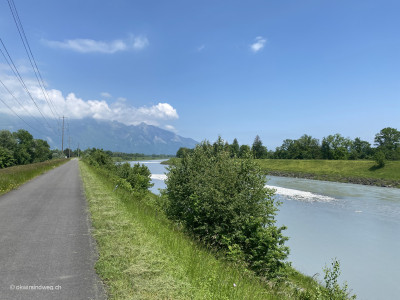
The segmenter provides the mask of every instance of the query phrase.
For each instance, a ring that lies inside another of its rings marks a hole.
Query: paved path
[[[15,190],[0,197],[0,299],[70,299],[106,299],[101,283],[95,273],[94,266],[96,259],[94,243],[89,232],[90,225],[78,167],[78,160],[73,160],[44,174]]]

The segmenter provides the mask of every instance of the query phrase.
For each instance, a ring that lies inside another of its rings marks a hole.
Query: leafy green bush
[[[105,167],[111,170],[114,166],[114,162],[112,160],[111,156],[109,156],[106,152],[101,149],[98,149],[94,148],[89,150],[88,150],[84,157],[88,162],[90,165],[100,167]]]
[[[147,166],[139,164],[140,163],[135,164],[131,167],[130,163],[123,163],[125,164],[116,165],[116,174],[120,177],[124,179],[131,185],[134,190],[141,191],[145,191],[152,187],[151,178],[150,179],[151,174]]]
[[[321,289],[323,299],[335,300],[339,300],[356,299],[356,295],[350,295],[349,289],[346,281],[341,288],[338,282],[338,278],[340,275],[340,264],[337,259],[333,259],[332,264],[332,268],[325,267],[323,270],[324,271],[325,289]]]
[[[185,229],[203,241],[208,245],[226,252],[230,258],[243,262],[258,274],[267,277],[274,277],[283,269],[289,250],[283,243],[288,239],[281,234],[285,227],[277,227],[275,218],[278,203],[273,199],[273,191],[265,188],[266,179],[255,162],[249,157],[239,160],[230,158],[230,153],[225,148],[221,138],[213,145],[205,141],[197,146],[192,152],[186,154],[178,164],[169,167],[167,187],[163,194],[166,198],[166,213],[168,217],[184,225]]]
[[[149,170],[146,165],[141,165],[138,163],[131,167],[130,163],[119,164],[115,164],[112,159],[110,155],[106,152],[100,149],[93,148],[87,151],[84,158],[90,165],[107,169],[111,172],[127,182],[135,192],[143,192],[148,190],[153,185],[150,178],[151,174]]]
[[[386,162],[386,158],[384,152],[379,150],[379,151],[376,152],[374,156],[374,159],[377,164],[378,169],[379,168],[383,168],[385,166]]]

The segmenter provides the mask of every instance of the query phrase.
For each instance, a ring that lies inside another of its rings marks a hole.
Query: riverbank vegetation
[[[85,162],[81,164],[81,172],[90,209],[94,231],[94,236],[98,244],[99,258],[95,268],[106,285],[109,299],[331,299],[328,292],[332,291],[338,295],[338,291],[345,296],[337,299],[346,299],[349,295],[346,287],[330,286],[323,287],[313,279],[297,272],[284,260],[286,251],[284,247],[284,239],[278,231],[283,229],[274,226],[273,217],[276,209],[270,197],[270,191],[266,190],[261,183],[254,195],[245,192],[263,177],[252,171],[257,169],[252,160],[244,163],[238,161],[237,165],[231,168],[224,161],[228,155],[221,153],[214,156],[214,166],[205,177],[204,188],[211,188],[210,192],[192,186],[204,183],[198,181],[201,177],[191,173],[196,182],[186,184],[180,181],[190,173],[189,162],[183,162],[183,168],[175,165],[170,186],[170,191],[162,196],[157,196],[137,187],[121,177],[108,166],[110,160],[104,157],[101,151],[95,154],[96,158],[85,157]],[[243,185],[237,189],[244,191],[236,196],[232,194],[214,198],[218,203],[218,209],[224,217],[237,214],[238,218],[220,223],[206,206],[211,206],[213,194],[230,187],[224,184]],[[243,207],[238,198],[245,196],[256,199],[262,194],[267,198],[256,205],[254,218],[247,215],[249,208]],[[181,187],[185,189],[194,189],[191,198],[196,205],[189,207],[177,198]],[[212,153],[209,145],[203,145],[203,149],[198,149],[201,158],[187,158],[194,163],[194,168]],[[241,169],[249,172],[248,181],[231,181],[233,173]],[[244,239],[246,226],[253,227],[260,235],[248,235],[248,240]],[[233,221],[233,235],[223,225]],[[244,221],[243,233],[235,224]],[[211,179],[218,183],[213,187],[209,185]],[[180,221],[183,212],[189,219]],[[265,233],[258,224],[266,224]],[[261,211],[268,213],[266,217],[260,215]],[[189,231],[188,224],[195,232]],[[240,220],[240,211],[244,219]],[[231,199],[234,204],[228,205]],[[259,249],[251,248],[258,245]],[[188,222],[192,215],[192,222]]]
[[[58,160],[53,160],[25,165],[9,167],[4,169],[0,169],[0,195],[8,192],[11,190],[15,189],[24,183],[32,179],[37,176],[46,172],[68,161],[69,160],[63,159],[56,159]]]
[[[340,134],[329,135],[325,137],[321,141],[306,134],[297,139],[285,139],[281,146],[277,147],[275,151],[267,149],[263,144],[260,137],[256,136],[252,145],[240,145],[237,139],[233,140],[232,144],[225,142],[224,148],[229,151],[232,157],[240,158],[245,157],[250,153],[256,159],[300,159],[353,160],[361,160],[365,159],[372,160],[377,160],[377,165],[384,166],[384,160],[400,160],[400,131],[394,128],[388,127],[383,129],[374,136],[375,148],[370,143],[359,138],[352,139],[344,137]],[[194,149],[180,148],[175,155],[180,158]]]
[[[311,179],[324,180],[380,186],[400,187],[400,131],[394,128],[386,127],[375,135],[375,148],[370,143],[357,138],[353,140],[344,137],[339,134],[331,135],[323,138],[322,142],[308,135],[304,135],[296,140],[286,139],[275,151],[269,150],[264,146],[259,136],[256,136],[252,145],[239,145],[238,140],[234,139],[232,145],[225,141],[223,148],[230,153],[231,158],[241,159],[250,155],[257,161],[264,173],[277,176],[299,177]],[[193,153],[194,149],[180,148],[176,155],[177,159],[171,159],[164,164],[175,164],[184,156]]]
[[[310,179],[369,185],[385,187],[393,187],[400,188],[400,161],[386,161],[384,167],[377,166],[376,162],[371,160],[312,160],[278,159],[259,159],[255,161],[260,167],[263,173],[266,175],[303,178]],[[179,163],[180,158],[172,158],[161,164],[171,165]]]
[[[351,183],[380,186],[395,187],[400,188],[400,161],[387,161],[384,168],[377,167],[376,162],[369,160],[358,160],[354,161],[346,160],[299,160],[277,159],[261,159],[256,161],[259,165],[265,174],[280,176],[295,177],[312,179]]]

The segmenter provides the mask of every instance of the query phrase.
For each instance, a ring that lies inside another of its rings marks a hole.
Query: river
[[[286,236],[290,237],[287,243],[291,250],[289,259],[294,267],[305,274],[312,276],[318,273],[319,280],[323,280],[322,268],[329,265],[334,257],[340,261],[342,274],[339,278],[347,281],[350,289],[357,294],[357,299],[371,300],[376,299],[400,299],[400,189],[396,189],[293,178],[269,176],[267,186],[276,189],[276,198],[282,202],[277,217],[277,223],[287,225]],[[160,188],[166,188],[164,183],[166,168],[158,161],[142,162],[150,168],[154,185],[151,191],[158,193]]]

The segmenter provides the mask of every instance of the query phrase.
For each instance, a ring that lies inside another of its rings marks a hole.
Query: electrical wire
[[[14,74],[18,79],[30,98],[32,100],[36,107],[39,112],[47,124],[49,128],[52,128],[45,116],[43,114],[33,97],[26,85],[23,79],[13,61],[8,51],[1,38],[0,37],[0,42],[2,45],[4,49],[7,54],[7,56],[6,56],[1,48],[0,47],[0,52],[1,52],[4,58],[13,72]]]
[[[11,107],[1,98],[0,97],[0,101],[12,112],[22,121],[28,126],[32,129],[43,135],[45,135],[42,132],[35,128],[27,122],[12,109],[12,107]]]
[[[44,86],[44,81],[42,77],[32,52],[28,41],[21,21],[18,13],[17,9],[13,0],[7,0],[15,23],[17,27],[21,40],[23,44],[33,70],[34,70],[35,76],[38,82],[45,99],[54,117],[58,119],[54,111],[56,111],[54,104],[48,94]]]
[[[24,109],[27,114],[34,119],[38,123],[40,123],[38,119],[31,114],[25,107],[25,106],[21,104],[19,100],[15,96],[7,87],[0,78],[0,83],[4,88],[14,99],[21,107],[23,109]]]

